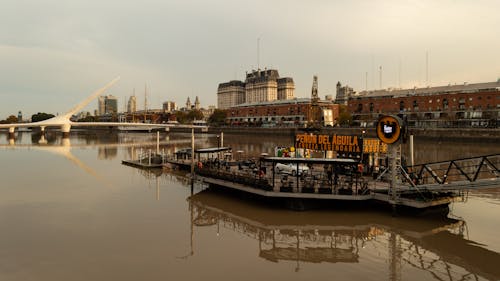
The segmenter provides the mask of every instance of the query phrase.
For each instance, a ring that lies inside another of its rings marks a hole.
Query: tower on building
[[[198,110],[200,109],[200,104],[198,96],[196,96],[194,106],[195,109]]]
[[[137,111],[137,103],[135,95],[132,96],[131,95],[128,101],[127,108],[127,112],[132,113]]]
[[[191,109],[191,102],[189,97],[188,96],[186,103],[186,109],[189,110]]]

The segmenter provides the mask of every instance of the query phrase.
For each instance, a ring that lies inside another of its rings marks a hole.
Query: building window
[[[363,106],[360,102],[360,104],[358,104],[357,111],[358,112],[362,112],[363,108]]]
[[[404,101],[400,101],[399,106],[400,111],[404,111],[405,105],[404,106]]]
[[[420,110],[419,109],[417,100],[414,100],[413,103],[413,109],[416,111]]]
[[[373,112],[374,108],[374,104],[372,102],[371,104],[370,102],[369,107],[370,112]]]
[[[443,99],[443,109],[446,110],[448,109],[449,103],[448,105],[448,100],[447,99]]]
[[[459,101],[459,108],[460,110],[464,110],[465,108],[465,98],[460,98]]]

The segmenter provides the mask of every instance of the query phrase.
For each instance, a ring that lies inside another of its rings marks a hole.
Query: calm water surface
[[[120,160],[129,159],[142,150],[155,149],[156,134],[99,134],[72,132],[70,139],[64,141],[57,135],[49,134],[44,145],[38,145],[39,135],[21,132],[13,144],[4,134],[0,136],[0,280],[496,280],[500,279],[500,189],[470,193],[466,203],[453,203],[448,219],[393,217],[388,213],[373,210],[359,211],[320,210],[303,212],[289,211],[213,191],[196,185],[193,196],[184,172],[150,173],[122,165]],[[416,162],[420,163],[496,153],[500,153],[500,148],[495,144],[445,143],[420,142],[416,140]],[[223,142],[250,157],[266,152],[271,153],[274,146],[290,144],[290,138],[226,135]],[[161,150],[168,152],[189,145],[189,134],[161,135]],[[215,135],[197,136],[197,147],[208,147],[218,144]]]

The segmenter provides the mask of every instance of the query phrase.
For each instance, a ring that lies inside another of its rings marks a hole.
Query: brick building
[[[371,123],[377,119],[380,114],[401,114],[409,120],[409,124],[415,126],[495,126],[499,118],[500,102],[500,80],[495,82],[444,86],[398,90],[363,91],[350,97],[348,101],[348,108],[357,124]]]
[[[311,107],[311,100],[308,98],[296,98],[289,100],[279,100],[267,102],[253,103],[247,103],[235,106],[228,109],[228,113],[227,122],[233,125],[266,126],[294,126],[307,124],[307,113]],[[323,121],[325,125],[335,125],[335,121],[338,117],[339,113],[339,105],[335,104],[331,101],[319,101],[319,106],[322,111]],[[328,121],[333,119],[333,122]]]

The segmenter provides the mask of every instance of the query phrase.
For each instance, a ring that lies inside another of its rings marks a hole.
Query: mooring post
[[[194,155],[195,151],[194,150],[194,127],[192,127],[191,134],[191,189],[193,193],[194,177]]]
[[[159,154],[159,131],[157,131],[157,137],[156,150],[156,154]]]
[[[410,154],[410,160],[411,166],[414,166],[414,137],[415,136],[411,135],[409,137]]]
[[[15,139],[15,127],[9,127],[9,133],[8,138],[9,140],[14,139]]]

